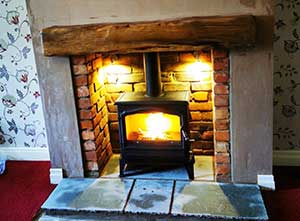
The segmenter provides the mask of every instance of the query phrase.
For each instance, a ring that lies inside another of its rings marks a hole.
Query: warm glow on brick
[[[194,76],[192,77],[196,80],[202,81],[209,80],[211,76],[212,67],[210,63],[200,62],[202,61],[197,61],[193,63],[191,63],[186,65],[186,72]]]
[[[122,75],[127,74],[129,74],[131,71],[131,67],[124,65],[115,64],[111,64],[106,66],[105,66],[99,69],[99,75],[102,75],[103,73],[104,78],[103,76],[104,80],[106,75],[106,79],[107,77],[108,82],[113,83],[122,83]],[[104,82],[103,80],[102,82]]]
[[[106,79],[106,75],[101,67],[100,69],[99,67],[98,74],[98,82],[103,85],[104,84]]]

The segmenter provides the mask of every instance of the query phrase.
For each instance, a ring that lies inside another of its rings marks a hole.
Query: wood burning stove
[[[189,91],[169,92],[161,93],[160,72],[159,56],[158,53],[146,53],[144,56],[144,67],[146,75],[146,94],[142,92],[138,92],[124,93],[116,102],[118,109],[118,114],[121,154],[120,161],[120,176],[126,175],[126,166],[132,164],[142,167],[146,166],[159,167],[177,165],[185,165],[190,179],[193,179],[194,175],[193,169],[194,157],[190,147],[190,143],[188,126],[189,118],[188,110],[189,98]]]

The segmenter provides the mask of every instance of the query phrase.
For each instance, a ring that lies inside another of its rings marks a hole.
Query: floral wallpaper
[[[273,78],[274,88],[274,150],[300,150],[300,0],[276,0],[275,13],[274,42],[274,74]]]
[[[0,149],[3,147],[47,147],[47,138],[46,133],[38,79],[36,68],[32,39],[27,13],[26,4],[26,0],[1,0],[0,3],[0,100]]]

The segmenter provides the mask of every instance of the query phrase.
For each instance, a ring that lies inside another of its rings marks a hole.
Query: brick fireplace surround
[[[230,138],[229,119],[230,114],[229,103],[229,58],[227,50],[214,48],[195,52],[168,52],[160,53],[161,71],[161,77],[164,91],[190,91],[191,96],[189,105],[190,115],[190,137],[195,140],[191,144],[194,154],[214,155],[215,181],[220,182],[231,182]],[[117,111],[114,102],[124,92],[132,92],[145,91],[145,75],[143,71],[143,60],[142,53],[137,53],[111,56],[99,53],[94,53],[84,56],[71,56],[72,76],[77,108],[85,176],[90,177],[98,177],[113,152],[118,153],[120,148],[119,141]],[[187,72],[187,66],[196,62],[196,58],[207,65],[196,73]],[[121,74],[108,71],[104,68],[112,64],[122,65],[123,69]]]

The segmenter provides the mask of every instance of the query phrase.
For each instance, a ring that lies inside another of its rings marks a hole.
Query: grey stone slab
[[[42,207],[44,209],[78,211],[122,211],[124,207],[130,190],[134,180],[112,179],[64,179],[57,187],[47,200]]]
[[[44,203],[41,208],[44,209],[67,209],[73,200],[86,190],[86,188],[92,184],[95,180],[96,179],[72,178],[64,178],[59,184]]]
[[[234,184],[230,184],[212,183],[192,181],[193,182],[176,181],[172,210],[171,213],[175,215],[195,215],[201,217],[213,217],[220,218],[251,219],[266,220],[268,219],[266,211],[258,185]]]
[[[146,213],[163,214],[168,214],[169,212],[171,200],[172,191],[174,182],[165,180],[136,180],[131,194],[127,205],[125,209],[125,212],[137,213],[142,212]]]

